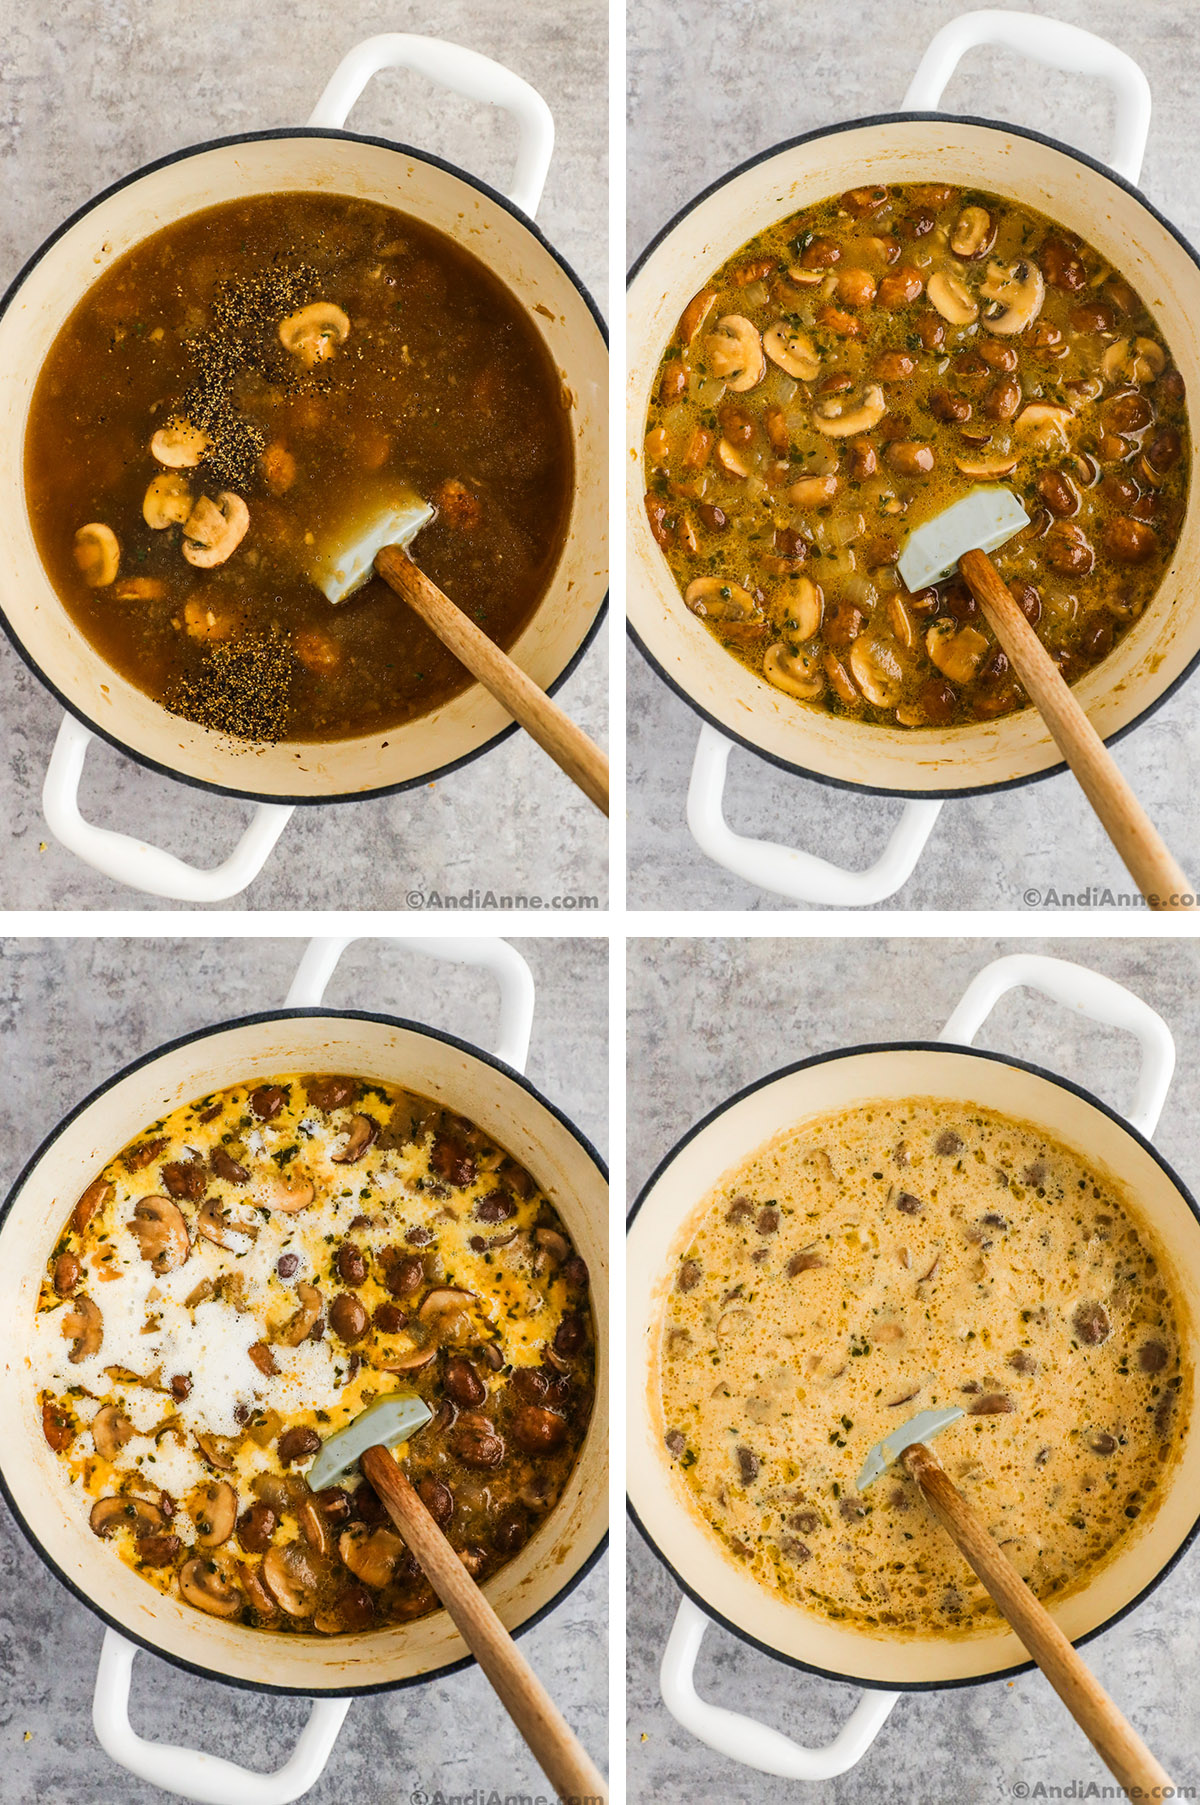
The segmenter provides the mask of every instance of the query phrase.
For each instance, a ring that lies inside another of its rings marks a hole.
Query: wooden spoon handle
[[[974,549],[961,558],[959,568],[1020,679],[1075,774],[1088,799],[1138,887],[1154,909],[1177,910],[1195,906],[1170,899],[1195,893],[1056,666],[1012,597],[990,557]]]
[[[1119,1783],[1135,1797],[1165,1797],[1171,1795],[1151,1789],[1172,1787],[1169,1777],[1085,1664],[1079,1654],[1015,1569],[926,1445],[915,1442],[900,1457],[930,1509],[948,1533]]]
[[[374,562],[379,575],[416,611],[454,655],[568,775],[606,816],[609,811],[609,766],[607,758],[591,739],[484,633],[420,570],[399,546],[384,547]]]
[[[364,1473],[560,1798],[603,1803],[607,1798],[606,1783],[479,1588],[474,1583],[387,1448],[376,1446],[365,1451],[360,1462]]]

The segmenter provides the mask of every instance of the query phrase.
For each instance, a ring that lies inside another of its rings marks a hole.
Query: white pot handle
[[[219,1756],[170,1744],[148,1741],[137,1735],[129,1722],[128,1707],[133,1661],[138,1649],[113,1630],[107,1629],[101,1649],[93,1707],[93,1722],[98,1740],[110,1758],[135,1775],[163,1791],[206,1805],[288,1805],[311,1788],[323,1772],[352,1700],[343,1697],[313,1700],[310,1715],[286,1764],[270,1774],[251,1771]]]
[[[473,100],[493,104],[509,112],[517,121],[520,137],[514,174],[508,192],[509,198],[532,219],[541,198],[554,147],[554,124],[547,102],[532,86],[502,65],[468,48],[441,40],[408,34],[390,33],[368,38],[347,53],[329,80],[308,122],[310,126],[339,130],[371,77],[385,68],[405,67]]]
[[[808,852],[736,834],[724,821],[723,796],[732,742],[706,722],[701,728],[688,792],[687,819],[692,837],[710,859],[753,885],[791,900],[833,907],[862,907],[884,901],[901,888],[914,871],[942,806],[941,800],[909,800],[877,861],[864,871],[852,872]]]
[[[1147,141],[1151,109],[1151,94],[1146,74],[1128,54],[1103,39],[1079,27],[1053,18],[1021,12],[982,10],[963,15],[944,26],[931,41],[913,77],[903,103],[903,111],[937,111],[945,87],[965,51],[984,44],[1005,47],[1051,67],[1104,80],[1113,89],[1115,104],[1114,144],[1107,161],[1116,172],[1135,184],[1139,179]]]
[[[97,827],[84,819],[79,809],[78,793],[87,753],[95,735],[70,713],[63,718],[45,777],[42,795],[44,817],[53,836],[80,860],[117,882],[147,894],[190,903],[214,902],[233,897],[245,889],[261,871],[294,810],[289,805],[258,804],[253,819],[232,852],[220,865],[204,871],[159,848],[120,831]]]
[[[1102,1023],[1128,1031],[1139,1039],[1143,1059],[1132,1105],[1126,1113],[1129,1123],[1148,1139],[1153,1135],[1172,1079],[1176,1056],[1173,1038],[1167,1024],[1146,1002],[1107,976],[1064,960],[1033,954],[1015,954],[995,960],[976,975],[941,1032],[940,1040],[967,1046],[1001,996],[1016,987],[1026,987]]]
[[[313,938],[306,948],[286,999],[286,1007],[316,1007],[321,1003],[326,987],[344,950],[358,938],[383,939],[437,959],[491,971],[500,989],[500,1024],[494,1057],[523,1074],[527,1060],[535,1002],[534,980],[529,966],[515,947],[503,939],[492,937],[417,937],[401,935],[373,936],[349,935]]]
[[[869,1749],[898,1700],[899,1693],[866,1690],[834,1739],[821,1748],[805,1748],[779,1731],[751,1717],[701,1699],[694,1688],[694,1669],[709,1619],[686,1595],[682,1597],[661,1664],[660,1683],[665,1704],[679,1723],[705,1745],[732,1760],[765,1773],[788,1779],[821,1781],[833,1778],[853,1767]]]

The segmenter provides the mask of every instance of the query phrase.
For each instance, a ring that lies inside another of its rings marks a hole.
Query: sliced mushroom
[[[152,530],[163,530],[174,524],[182,524],[188,520],[193,508],[193,497],[187,478],[176,471],[165,471],[155,477],[146,490],[143,502],[143,519]]]
[[[60,1325],[63,1337],[74,1341],[69,1357],[70,1363],[77,1364],[97,1353],[101,1346],[103,1335],[102,1315],[96,1304],[88,1297],[78,1297],[74,1301],[70,1310],[64,1312]]]
[[[231,491],[221,491],[214,502],[204,495],[196,502],[183,527],[183,556],[194,567],[206,569],[215,567],[227,561],[245,536],[249,523],[249,511],[242,498]]]
[[[329,1550],[329,1535],[326,1519],[312,1498],[306,1498],[302,1503],[298,1514],[302,1531],[306,1540],[319,1558],[326,1556]]]
[[[1045,294],[1045,283],[1037,265],[1026,259],[1020,259],[1009,267],[994,261],[990,263],[981,290],[983,297],[992,304],[985,310],[983,322],[990,332],[1006,336],[1021,332],[1031,324],[1041,310]]]
[[[378,1137],[380,1124],[369,1115],[358,1113],[352,1117],[345,1144],[340,1151],[330,1156],[334,1163],[354,1163],[367,1151]]]
[[[188,1496],[187,1507],[196,1529],[196,1545],[207,1548],[216,1547],[228,1540],[234,1529],[238,1506],[238,1498],[233,1486],[224,1480],[201,1482]]]
[[[760,611],[755,600],[744,587],[718,576],[695,578],[687,587],[684,598],[687,607],[700,617],[721,620],[752,620],[759,617]]]
[[[208,433],[181,417],[174,417],[155,433],[150,443],[151,454],[157,462],[171,469],[191,468],[198,465],[209,448]]]
[[[744,316],[728,315],[721,318],[706,336],[704,343],[709,371],[735,392],[747,392],[763,379],[767,370],[762,341],[756,327]]]
[[[1132,339],[1125,337],[1116,341],[1105,350],[1101,362],[1103,374],[1110,382],[1124,381],[1134,383],[1144,383],[1158,376],[1165,367],[1165,354],[1161,346],[1154,341],[1143,337]]]
[[[852,675],[866,699],[877,707],[894,708],[903,695],[907,674],[896,647],[872,634],[863,634],[856,638],[851,647],[849,661]]]
[[[238,1444],[235,1439],[222,1437],[207,1433],[195,1435],[196,1445],[202,1456],[212,1467],[222,1471],[232,1471],[234,1466],[232,1455]]]
[[[220,1247],[237,1251],[245,1251],[238,1246],[238,1236],[252,1241],[257,1238],[259,1227],[256,1223],[239,1224],[229,1219],[229,1214],[216,1196],[205,1200],[197,1214],[196,1225],[199,1234]]]
[[[978,304],[964,283],[955,276],[946,271],[939,271],[929,278],[926,291],[929,301],[940,315],[952,325],[967,325],[978,317],[979,310]]]
[[[789,498],[796,507],[804,509],[818,508],[832,501],[838,489],[839,479],[835,472],[822,475],[803,476],[790,486],[787,492]]]
[[[721,438],[717,444],[714,455],[717,463],[725,474],[736,479],[743,479],[749,476],[749,467],[725,438]]]
[[[1067,445],[1066,426],[1075,416],[1070,408],[1050,403],[1034,402],[1026,405],[1017,416],[1013,423],[1013,431],[1020,437],[1036,439],[1043,444],[1056,435],[1064,449]]]
[[[339,1539],[338,1550],[343,1564],[366,1584],[379,1590],[390,1582],[405,1551],[403,1541],[393,1530],[382,1527],[368,1532],[365,1527],[355,1526],[344,1531]]]
[[[82,1234],[98,1210],[110,1203],[115,1195],[115,1186],[101,1177],[94,1180],[81,1195],[72,1213],[71,1224],[78,1234]]]
[[[988,210],[979,205],[969,205],[961,211],[952,230],[950,238],[950,248],[955,255],[965,260],[974,260],[987,254],[995,240],[996,227]]]
[[[788,375],[796,379],[810,381],[818,375],[821,360],[811,340],[807,335],[780,319],[767,329],[762,338],[762,349],[771,360]]]
[[[181,1267],[189,1257],[190,1245],[186,1221],[177,1205],[166,1196],[152,1195],[138,1199],[128,1227],[138,1242],[142,1259],[149,1261],[156,1273],[163,1274]]]
[[[956,467],[960,473],[974,481],[993,481],[1011,474],[1016,468],[1019,458],[1014,454],[994,454],[990,456],[961,458],[955,458]]]
[[[939,619],[932,623],[926,635],[926,649],[932,662],[952,682],[966,684],[974,678],[988,650],[988,642],[985,636],[970,626],[958,626],[953,620]]]
[[[297,356],[307,369],[332,357],[349,336],[351,327],[349,318],[341,308],[331,302],[314,302],[290,315],[281,322],[277,333],[285,349]]]
[[[119,542],[113,530],[104,523],[89,523],[76,531],[74,542],[74,560],[88,586],[92,588],[106,587],[114,581],[118,573],[120,556]]]
[[[259,1616],[270,1619],[278,1618],[278,1607],[263,1583],[258,1570],[247,1562],[238,1561],[237,1566],[238,1577],[250,1603]]]
[[[819,403],[813,412],[813,426],[825,436],[833,438],[848,437],[870,430],[883,418],[886,408],[883,388],[873,384],[867,386],[861,395],[852,389],[828,396]]]
[[[763,669],[767,680],[774,686],[802,700],[816,700],[823,692],[826,683],[823,670],[816,657],[804,651],[791,652],[781,641],[769,647],[765,655]]]
[[[824,604],[823,591],[811,578],[802,575],[784,579],[775,589],[772,599],[772,613],[790,635],[801,641],[811,639],[818,631],[822,621]]]
[[[299,1301],[297,1308],[274,1339],[278,1345],[298,1347],[308,1336],[321,1312],[323,1301],[320,1289],[301,1279],[296,1288]]]
[[[288,1214],[299,1212],[311,1205],[315,1196],[315,1185],[311,1179],[298,1174],[290,1179],[281,1174],[266,1179],[258,1188],[258,1195],[263,1204],[272,1211]]]
[[[436,1337],[426,1344],[419,1344],[406,1337],[404,1346],[391,1350],[386,1349],[372,1353],[371,1364],[379,1370],[394,1372],[412,1372],[428,1364],[437,1356],[438,1344]]]
[[[318,1590],[317,1574],[305,1549],[296,1541],[285,1546],[273,1545],[266,1552],[260,1570],[263,1581],[279,1605],[290,1617],[303,1618],[311,1615],[316,1606]]]
[[[49,1398],[42,1405],[42,1426],[45,1439],[56,1453],[63,1453],[72,1445],[77,1432],[77,1425],[68,1407]]]
[[[116,1404],[107,1404],[98,1411],[92,1422],[93,1443],[99,1456],[108,1461],[114,1461],[122,1449],[136,1433],[134,1426]]]
[[[137,1539],[165,1528],[166,1519],[161,1509],[146,1499],[130,1495],[113,1495],[101,1499],[93,1506],[89,1519],[91,1529],[98,1537],[106,1538],[120,1528],[129,1528]]]
[[[195,1556],[186,1562],[180,1571],[178,1581],[181,1597],[188,1603],[217,1617],[231,1618],[239,1614],[244,1606],[243,1594],[228,1578],[213,1560],[200,1556]]]

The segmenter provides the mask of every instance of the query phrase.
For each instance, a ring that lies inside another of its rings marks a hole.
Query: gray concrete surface
[[[225,1017],[281,1004],[305,943],[300,940],[8,940],[0,940],[0,1196],[61,1114],[126,1062],[175,1036]],[[89,1713],[102,1625],[53,1579],[0,1504],[0,1801],[8,1805],[152,1805],[168,1796],[124,1774],[96,1744]],[[546,1784],[477,1667],[440,1682],[354,1702],[323,1779],[305,1796],[310,1805],[408,1805],[411,1795],[544,1794]],[[604,1153],[607,1128],[607,948],[600,940],[517,940],[533,970],[539,991],[529,1076]],[[285,1759],[307,1714],[304,1702],[246,1693],[194,1678],[146,1654],[135,1663],[132,1721],[139,1735],[214,1751],[265,1770]],[[326,997],[333,1006],[389,1008],[489,1046],[499,1014],[489,979],[392,947],[360,943],[347,951]],[[521,1643],[587,1746],[605,1764],[607,1752],[607,1559]]]
[[[1037,951],[1072,960],[1122,982],[1161,1012],[1174,1034],[1180,1062],[1155,1141],[1193,1192],[1200,1187],[1200,952],[1193,942],[1174,940],[762,940],[633,941],[630,946],[628,1173],[630,1199],[687,1127],[743,1085],[796,1058],[862,1042],[936,1037],[969,981],[989,960],[1011,951]],[[956,1692],[904,1697],[861,1765],[818,1789],[771,1779],[714,1755],[684,1732],[668,1714],[658,1691],[657,1669],[679,1598],[675,1583],[631,1526],[628,1565],[629,1801],[673,1805],[703,1798],[762,1805],[812,1798],[844,1805],[872,1798],[903,1805],[959,1800],[984,1805],[1014,1797],[1100,1797],[1112,1779],[1038,1673]],[[1088,1646],[1087,1660],[1181,1788],[1200,1784],[1200,1692],[1195,1607],[1200,1551],[1192,1549],[1143,1606]],[[1092,1025],[1024,991],[1008,994],[977,1037],[977,1046],[1019,1055],[1086,1086],[1117,1110],[1131,1102],[1137,1069],[1136,1045],[1128,1035]],[[830,1740],[852,1709],[853,1690],[776,1664],[721,1629],[709,1628],[696,1674],[700,1696],[756,1716],[804,1743]]]
[[[555,117],[558,144],[538,222],[607,311],[607,8],[603,0],[561,0],[552,8],[519,6],[507,0],[444,0],[440,5],[348,0],[334,10],[313,0],[222,0],[218,8],[144,0],[132,8],[120,0],[0,0],[0,291],[49,232],[96,191],[147,161],[211,136],[303,123],[342,54],[365,37],[393,29],[441,37],[473,47],[512,67],[543,93]],[[486,758],[439,783],[392,799],[299,811],[263,875],[229,908],[402,907],[408,889],[520,888],[544,896],[606,893],[605,824],[536,747],[516,736]],[[8,826],[0,862],[0,904],[22,908],[106,908],[138,906],[136,894],[88,870],[49,838],[40,811],[40,786],[60,719],[52,699],[3,640],[0,644],[0,816]],[[120,826],[206,867],[224,857],[249,817],[249,806],[173,784],[98,744],[90,756],[81,806],[98,824]],[[505,114],[464,101],[403,72],[389,72],[373,80],[349,121],[351,128],[427,147],[503,188],[510,173],[516,130]],[[563,705],[594,738],[607,738],[607,631],[559,695]]]
[[[898,108],[921,52],[937,29],[970,6],[967,0],[860,0],[851,8],[830,0],[783,7],[766,0],[717,7],[702,0],[629,0],[628,248],[631,262],[680,206],[729,169],[778,141],[833,122]],[[1061,776],[1018,791],[948,804],[915,875],[885,908],[1019,908],[1029,885],[1075,893],[1093,883],[1127,889],[1123,868],[1070,777]],[[628,654],[630,813],[628,845],[630,906],[653,908],[790,908],[708,862],[687,833],[684,802],[699,722],[631,648]],[[1193,8],[1183,0],[1158,0],[1133,8],[1121,0],[1035,0],[1003,10],[1051,14],[1109,38],[1136,57],[1149,77],[1155,103],[1142,185],[1150,198],[1195,243],[1200,236],[1200,187],[1196,182],[1192,124],[1200,82],[1200,51]],[[737,831],[805,847],[854,870],[872,863],[900,808],[896,802],[834,790],[781,773],[739,749],[732,759],[726,814]],[[1112,116],[1107,91],[1097,83],[1036,67],[1006,52],[975,50],[966,58],[945,92],[946,109],[1003,118],[1047,132],[1103,158]],[[1200,864],[1200,828],[1194,802],[1200,770],[1200,731],[1194,682],[1118,748],[1117,760],[1190,876]]]

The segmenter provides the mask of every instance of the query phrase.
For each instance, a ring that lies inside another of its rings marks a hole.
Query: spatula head
[[[955,1406],[937,1410],[920,1411],[886,1436],[870,1450],[857,1479],[858,1491],[864,1490],[876,1479],[910,1446],[918,1442],[927,1442],[946,1428],[965,1415],[964,1409]]]
[[[432,1413],[423,1400],[414,1394],[396,1391],[386,1394],[371,1404],[353,1420],[324,1443],[307,1474],[307,1482],[311,1490],[318,1491],[337,1482],[355,1469],[360,1458],[369,1447],[381,1444],[391,1449],[404,1442],[431,1420]]]
[[[433,517],[435,509],[411,488],[403,487],[373,501],[361,500],[354,510],[325,528],[312,554],[308,573],[332,604],[343,602],[371,578],[376,556],[384,546],[397,545],[405,549]]]
[[[911,532],[897,565],[910,594],[937,582],[955,570],[963,554],[970,550],[993,551],[1029,524],[1029,516],[1018,498],[1004,486],[990,485],[974,488],[958,501]]]

